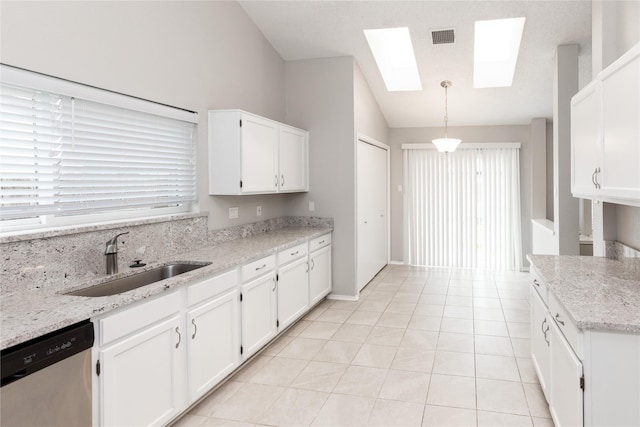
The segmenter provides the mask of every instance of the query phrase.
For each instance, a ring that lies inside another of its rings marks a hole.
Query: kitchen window
[[[0,232],[81,224],[171,213],[189,212],[196,200],[195,148],[198,117],[196,113],[3,65],[0,86]]]

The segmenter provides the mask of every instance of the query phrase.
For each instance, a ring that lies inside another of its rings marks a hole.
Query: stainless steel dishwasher
[[[5,427],[49,427],[92,426],[91,378],[91,350],[94,340],[93,324],[89,321],[85,321],[1,351],[0,426]]]

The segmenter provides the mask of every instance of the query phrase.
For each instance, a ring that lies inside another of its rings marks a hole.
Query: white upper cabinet
[[[239,110],[209,111],[209,193],[213,195],[229,195],[260,194],[284,192],[299,192],[308,190],[308,135],[305,131]]]
[[[595,80],[572,98],[572,192],[574,196],[636,206],[640,206],[640,44],[638,44],[600,73]]]
[[[281,125],[279,131],[279,167],[280,177],[279,188],[280,192],[301,192],[307,190],[307,172],[308,168],[307,141],[307,132],[291,127]]]
[[[586,199],[596,197],[596,191],[597,187],[596,180],[600,163],[600,154],[602,135],[602,104],[601,81],[594,81],[572,98],[571,131],[572,192],[574,196],[581,196]]]
[[[268,120],[256,116],[241,114],[240,122],[240,177],[242,184],[240,193],[264,193],[273,192],[277,189],[278,159],[278,128],[276,124]],[[230,167],[231,163],[224,162]]]
[[[602,173],[600,183],[603,192],[610,196],[622,199],[633,200],[640,205],[640,43],[612,67],[605,70],[599,77],[602,81],[603,103],[602,127],[603,131],[602,140],[603,144],[601,165]]]

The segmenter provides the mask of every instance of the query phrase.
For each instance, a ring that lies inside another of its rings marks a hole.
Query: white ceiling
[[[390,127],[442,126],[444,113],[444,91],[440,86],[441,80],[450,79],[454,84],[449,90],[449,122],[451,126],[474,125],[528,124],[535,117],[552,118],[552,89],[555,49],[558,44],[580,44],[580,76],[582,85],[591,79],[591,1],[550,1],[240,1],[241,5],[284,60],[294,60],[340,56],[353,56],[363,73]],[[473,89],[473,39],[474,21],[526,16],[520,52],[512,88]],[[368,46],[362,29],[409,26],[423,87],[420,92],[387,92]],[[432,45],[430,30],[454,27],[456,34],[456,44]]]

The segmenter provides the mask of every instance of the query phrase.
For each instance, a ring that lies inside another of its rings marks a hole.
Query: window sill
[[[36,231],[25,230],[13,232],[0,236],[0,244],[10,243],[38,239],[49,238],[74,234],[107,230],[119,228],[174,221],[208,216],[207,212],[194,213],[180,213],[148,217],[144,217],[128,220],[120,220],[108,221],[91,224],[85,224],[77,226],[69,226],[44,229],[39,229]]]

